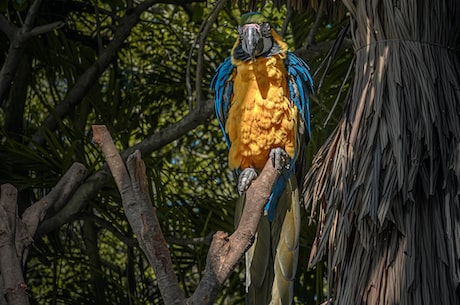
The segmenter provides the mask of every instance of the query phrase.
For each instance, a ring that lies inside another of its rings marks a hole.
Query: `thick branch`
[[[179,286],[172,264],[170,253],[160,227],[159,222],[156,216],[156,212],[150,201],[146,183],[147,183],[144,164],[140,157],[140,152],[137,151],[129,157],[127,162],[129,171],[129,175],[121,157],[118,152],[106,127],[99,125],[93,125],[94,142],[100,145],[121,195],[124,210],[130,224],[146,256],[153,267],[158,281],[159,288],[165,304],[183,304],[185,300],[183,293]]]
[[[43,220],[48,210],[52,209],[56,210],[61,208],[68,200],[83,180],[86,174],[86,169],[84,165],[76,162],[69,169],[48,194],[40,200],[36,202],[24,211],[22,215],[22,221],[24,224],[24,230],[21,231],[16,238],[16,245],[18,253],[22,254],[24,249],[25,249],[30,245],[32,241],[38,226]]]
[[[189,299],[185,300],[183,293],[178,284],[174,271],[169,250],[158,221],[155,210],[150,201],[146,184],[145,166],[138,151],[129,156],[127,163],[128,171],[118,153],[110,135],[105,126],[93,126],[94,141],[100,145],[121,195],[126,215],[136,235],[140,245],[155,271],[161,293],[166,304],[213,304],[224,283],[235,268],[245,252],[251,246],[264,206],[269,198],[273,184],[278,176],[278,172],[269,160],[257,179],[253,182],[246,193],[246,203],[237,230],[230,236],[224,232],[217,232],[214,236],[208,253],[205,273],[196,291]]]
[[[121,155],[124,160],[136,150],[140,150],[142,155],[148,155],[152,152],[181,137],[197,126],[205,122],[214,113],[214,105],[213,101],[209,100],[205,103],[199,103],[204,106],[195,108],[181,120],[153,134],[141,142],[123,151]],[[107,182],[111,176],[107,165],[103,167],[90,176],[78,189],[64,208],[50,218],[44,221],[38,229],[37,233],[41,235],[56,229],[71,220],[97,193]]]
[[[21,225],[18,215],[17,204],[17,191],[15,187],[10,184],[2,184],[0,191],[0,250],[0,270],[6,296],[7,303],[10,305],[24,305],[29,304],[28,297],[26,293],[27,286],[24,281],[20,260],[15,245],[15,239],[17,227]]]
[[[224,283],[230,275],[248,248],[252,245],[257,227],[263,212],[264,207],[268,200],[274,183],[279,173],[273,166],[271,160],[268,160],[258,178],[252,182],[250,187],[246,193],[246,200],[242,215],[237,230],[230,236],[224,232],[217,232],[214,236],[208,253],[205,273],[197,289],[194,293],[187,301],[187,305],[204,304],[213,304]]]

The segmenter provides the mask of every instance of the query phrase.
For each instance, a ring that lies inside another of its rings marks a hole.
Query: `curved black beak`
[[[246,24],[241,27],[241,33],[240,31],[242,48],[250,57],[253,61],[260,51],[260,42],[262,37],[260,32],[260,28],[258,24]]]

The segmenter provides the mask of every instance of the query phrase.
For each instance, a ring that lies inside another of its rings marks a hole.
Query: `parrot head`
[[[255,58],[269,53],[273,46],[273,40],[270,23],[266,17],[260,13],[256,12],[251,12],[242,15],[238,28],[239,40],[242,49],[251,60],[255,60]]]

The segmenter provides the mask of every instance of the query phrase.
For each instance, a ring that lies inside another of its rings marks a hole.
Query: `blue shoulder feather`
[[[215,109],[217,118],[227,144],[230,148],[230,141],[228,135],[225,130],[225,123],[227,119],[231,98],[233,91],[233,82],[230,78],[234,68],[234,66],[231,61],[231,57],[227,57],[221,65],[219,65],[213,78],[211,82],[211,89],[213,89],[215,93]]]
[[[311,132],[310,125],[310,117],[309,94],[313,93],[313,81],[309,71],[308,65],[300,58],[291,52],[287,52],[286,60],[285,60],[288,76],[288,84],[290,93],[290,97],[300,111],[301,117],[306,127],[309,137]]]

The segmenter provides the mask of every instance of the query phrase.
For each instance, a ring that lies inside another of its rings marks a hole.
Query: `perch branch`
[[[200,305],[213,304],[224,283],[241,259],[246,250],[251,246],[264,206],[268,200],[274,183],[279,174],[269,160],[257,179],[251,185],[246,194],[246,203],[237,230],[230,236],[224,232],[217,232],[213,237],[207,258],[206,269],[197,289],[190,298],[185,299],[182,291],[179,287],[174,271],[168,247],[159,225],[155,210],[150,201],[146,184],[145,166],[138,151],[129,156],[126,169],[122,158],[118,153],[106,126],[97,125],[93,127],[94,142],[100,145],[121,195],[125,212],[141,247],[155,270],[160,290],[166,304],[175,304]]]
[[[238,227],[234,233],[230,236],[226,233],[221,231],[216,233],[214,236],[208,253],[204,275],[197,289],[194,293],[187,301],[187,305],[207,304],[211,305],[217,297],[223,285],[237,265],[246,251],[252,245],[254,236],[265,205],[268,201],[274,183],[279,173],[273,166],[271,160],[268,160],[258,178],[252,182],[249,188],[246,192],[246,201]]]

